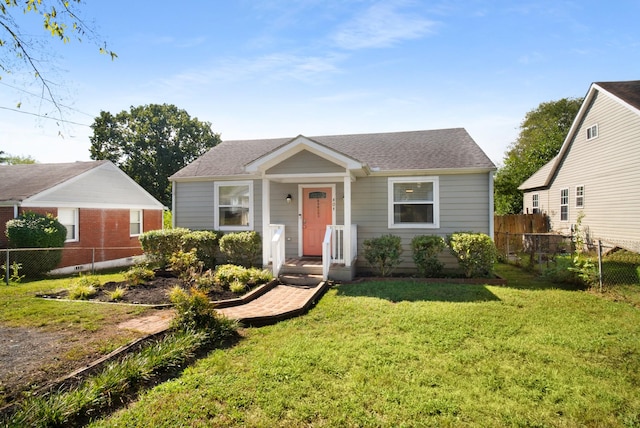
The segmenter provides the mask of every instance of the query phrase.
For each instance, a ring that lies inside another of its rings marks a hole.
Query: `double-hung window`
[[[565,188],[566,189],[561,189],[560,194],[560,220],[563,221],[568,221],[569,215],[569,189]]]
[[[583,208],[584,206],[584,197],[585,195],[584,186],[580,185],[581,186],[576,186],[575,193],[575,204],[576,208]]]
[[[439,228],[439,181],[438,177],[398,177],[388,179],[388,228]]]
[[[535,214],[540,212],[539,205],[539,195],[537,194],[533,194],[532,197],[532,212]]]
[[[143,219],[143,215],[142,210],[130,210],[130,236],[137,236],[141,234],[143,230],[143,225],[142,223]]]
[[[235,181],[233,182],[216,182],[214,186],[214,227],[218,230],[252,230],[253,226],[253,186],[251,181]]]
[[[65,242],[73,242],[79,240],[79,232],[78,228],[79,216],[77,208],[58,208],[58,220],[66,229],[67,233]]]

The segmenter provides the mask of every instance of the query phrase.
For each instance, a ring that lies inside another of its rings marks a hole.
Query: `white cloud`
[[[400,41],[420,38],[431,32],[436,23],[417,14],[399,12],[399,3],[386,1],[375,4],[354,20],[343,26],[333,37],[334,42],[340,47],[346,49],[378,48],[392,46]]]

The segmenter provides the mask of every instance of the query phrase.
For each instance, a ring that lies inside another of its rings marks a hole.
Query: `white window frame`
[[[249,180],[244,181],[220,181],[214,183],[214,226],[215,230],[226,231],[251,231],[254,227],[254,196],[253,181]],[[248,186],[249,192],[249,201],[248,226],[220,226],[220,216],[219,191],[220,187],[227,187],[230,186]]]
[[[597,138],[599,134],[598,124],[595,124],[587,128],[586,133],[586,138],[587,140],[591,140]]]
[[[440,227],[439,222],[439,177],[435,176],[422,176],[418,177],[390,177],[388,180],[388,227],[391,229],[435,229]],[[433,201],[411,201],[414,203],[423,203],[425,202],[433,204],[433,223],[394,223],[394,206],[399,203],[406,204],[406,202],[394,202],[394,185],[397,183],[433,183]]]
[[[577,185],[575,189],[575,207],[578,208],[584,208],[585,189],[584,185]]]
[[[65,239],[65,242],[79,242],[79,209],[75,208],[58,208],[58,221],[66,227],[68,225],[60,221],[60,215],[61,211],[72,211],[73,220],[74,232],[72,237]]]
[[[534,193],[533,195],[532,193],[532,211],[534,214],[540,212],[539,203],[539,195],[538,193]]]
[[[130,212],[129,225],[129,229],[130,237],[134,237],[139,236],[143,233],[143,210],[138,209],[138,210],[134,209],[131,209]],[[135,234],[131,234],[131,225],[133,224],[139,224],[139,233]],[[139,215],[139,221],[137,222],[132,222],[132,221],[131,217],[133,212],[137,212]]]
[[[569,189],[567,188],[562,188],[564,189],[560,189],[560,221],[568,221],[569,219]],[[563,219],[562,216],[563,207],[566,207],[566,218]],[[566,192],[566,196],[565,195]],[[565,200],[566,197],[566,201]]]

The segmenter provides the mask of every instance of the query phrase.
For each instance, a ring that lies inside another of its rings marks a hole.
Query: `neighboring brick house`
[[[82,270],[92,263],[107,265],[109,261],[125,259],[142,253],[138,237],[142,232],[161,228],[164,206],[110,161],[83,162],[48,164],[0,165],[0,223],[2,230],[0,237],[0,248],[7,248],[5,229],[6,222],[27,211],[52,214],[67,227],[67,239],[60,268],[69,267],[73,270]]]

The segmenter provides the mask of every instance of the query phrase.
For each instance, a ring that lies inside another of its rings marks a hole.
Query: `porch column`
[[[269,226],[270,224],[270,183],[269,179],[263,178],[262,181],[262,255],[263,267],[268,266],[271,252],[271,231]]]
[[[345,262],[345,267],[350,267],[352,262],[353,255],[351,253],[351,204],[351,178],[349,173],[344,179],[344,224],[343,247],[343,251]]]

